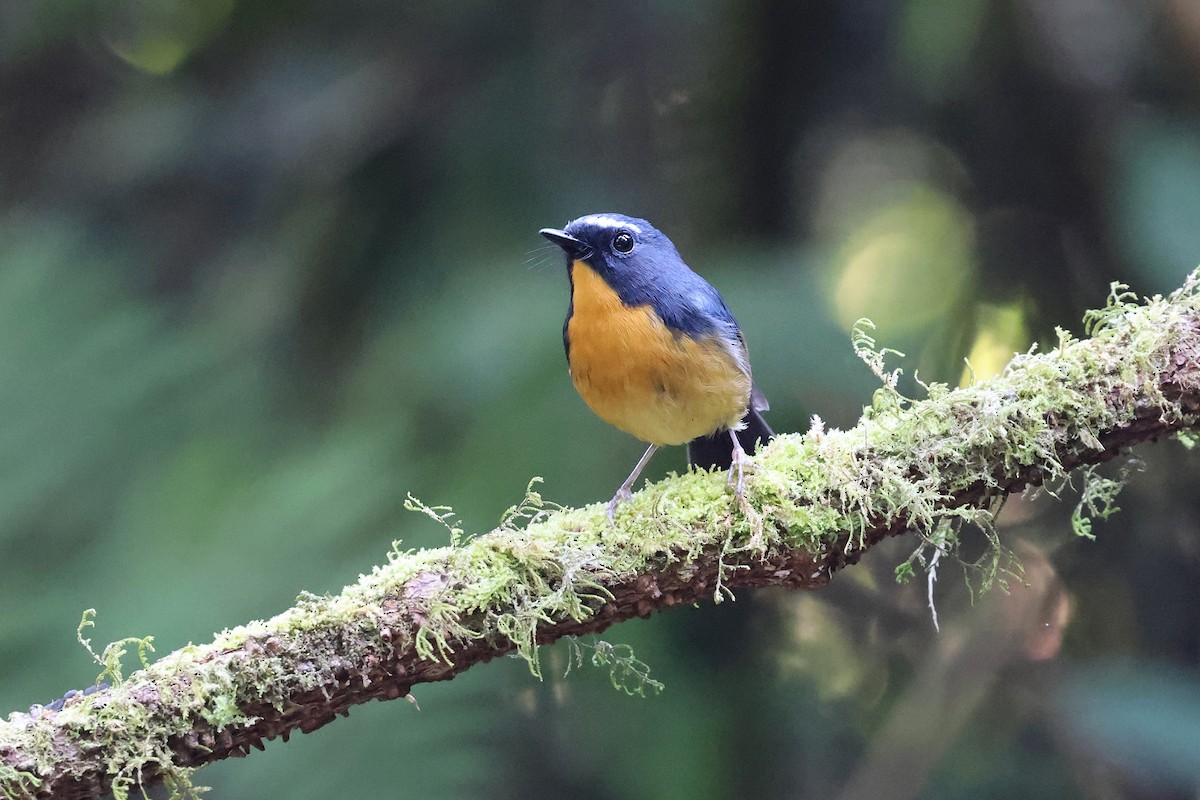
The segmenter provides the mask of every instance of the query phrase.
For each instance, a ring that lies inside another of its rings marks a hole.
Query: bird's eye
[[[626,254],[632,251],[634,247],[634,240],[632,235],[626,232],[621,232],[614,237],[612,245],[614,249],[619,253]]]

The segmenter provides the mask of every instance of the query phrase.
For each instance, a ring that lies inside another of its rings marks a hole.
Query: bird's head
[[[569,264],[575,261],[584,262],[611,282],[634,276],[641,270],[654,269],[672,261],[681,263],[678,253],[670,240],[646,220],[615,213],[598,213],[581,217],[570,222],[562,229],[544,228],[539,233],[564,250]]]

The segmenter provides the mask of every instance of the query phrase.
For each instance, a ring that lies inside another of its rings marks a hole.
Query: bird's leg
[[[738,506],[747,519],[751,526],[752,534],[747,543],[748,547],[759,550],[765,555],[766,549],[763,543],[763,516],[753,508],[744,495],[744,485],[745,473],[754,469],[755,465],[752,457],[743,449],[735,431],[730,430],[730,435],[733,445],[730,470],[727,481],[734,484],[734,476],[736,472],[735,495]]]
[[[657,449],[657,445],[651,444],[636,465],[631,473],[618,490],[605,509],[610,524],[614,524],[614,515],[616,508],[622,503],[632,498],[631,488]]]
[[[740,502],[744,496],[744,484],[745,472],[753,466],[753,460],[744,450],[734,430],[729,430],[729,434],[733,444],[731,464],[727,482],[734,485],[736,498]]]

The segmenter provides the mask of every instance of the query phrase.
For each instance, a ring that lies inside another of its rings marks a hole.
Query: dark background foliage
[[[287,607],[299,591],[333,592],[382,559],[395,536],[414,547],[446,543],[448,534],[402,508],[405,492],[454,507],[469,531],[488,530],[539,474],[547,498],[570,505],[608,498],[641,447],[591,416],[568,384],[559,335],[567,294],[561,259],[535,233],[586,212],[614,210],[652,218],[723,293],[744,325],[777,430],[802,430],[815,413],[834,426],[852,426],[875,385],[848,345],[849,325],[871,316],[883,344],[905,351],[905,374],[954,383],[995,373],[1015,351],[1053,344],[1055,325],[1073,329],[1116,279],[1145,294],[1173,289],[1200,258],[1200,8],[1191,0],[700,0],[694,3],[388,2],[381,0],[3,0],[0,7],[0,709],[16,710],[90,682],[98,671],[74,639],[82,610],[99,609],[95,641],[152,633],[160,653]],[[923,580],[897,587],[891,573],[915,542],[891,542],[817,594],[759,593],[620,626],[609,639],[632,645],[668,688],[656,698],[627,699],[597,669],[567,670],[569,648],[553,648],[543,684],[513,660],[478,668],[407,703],[373,704],[318,732],[200,773],[217,798],[423,797],[621,798],[784,797],[1193,797],[1200,768],[1200,555],[1195,457],[1173,442],[1149,447],[1118,514],[1089,542],[1070,533],[1072,494],[1011,501],[1001,518],[1003,539],[1021,553],[1026,581],[972,600],[958,566],[943,563],[938,588],[941,634],[933,633]],[[684,466],[678,451],[658,456],[651,478]]]

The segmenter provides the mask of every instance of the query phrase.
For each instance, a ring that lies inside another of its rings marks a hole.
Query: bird
[[[543,228],[539,233],[564,251],[571,294],[562,333],[570,377],[581,398],[601,419],[649,444],[645,452],[605,509],[611,524],[618,506],[632,497],[632,486],[659,447],[687,444],[689,462],[694,468],[726,469],[740,502],[751,451],[775,435],[761,415],[770,405],[753,380],[745,337],[718,290],[688,267],[669,238],[644,219],[613,213],[596,213],[576,218],[561,229]]]

